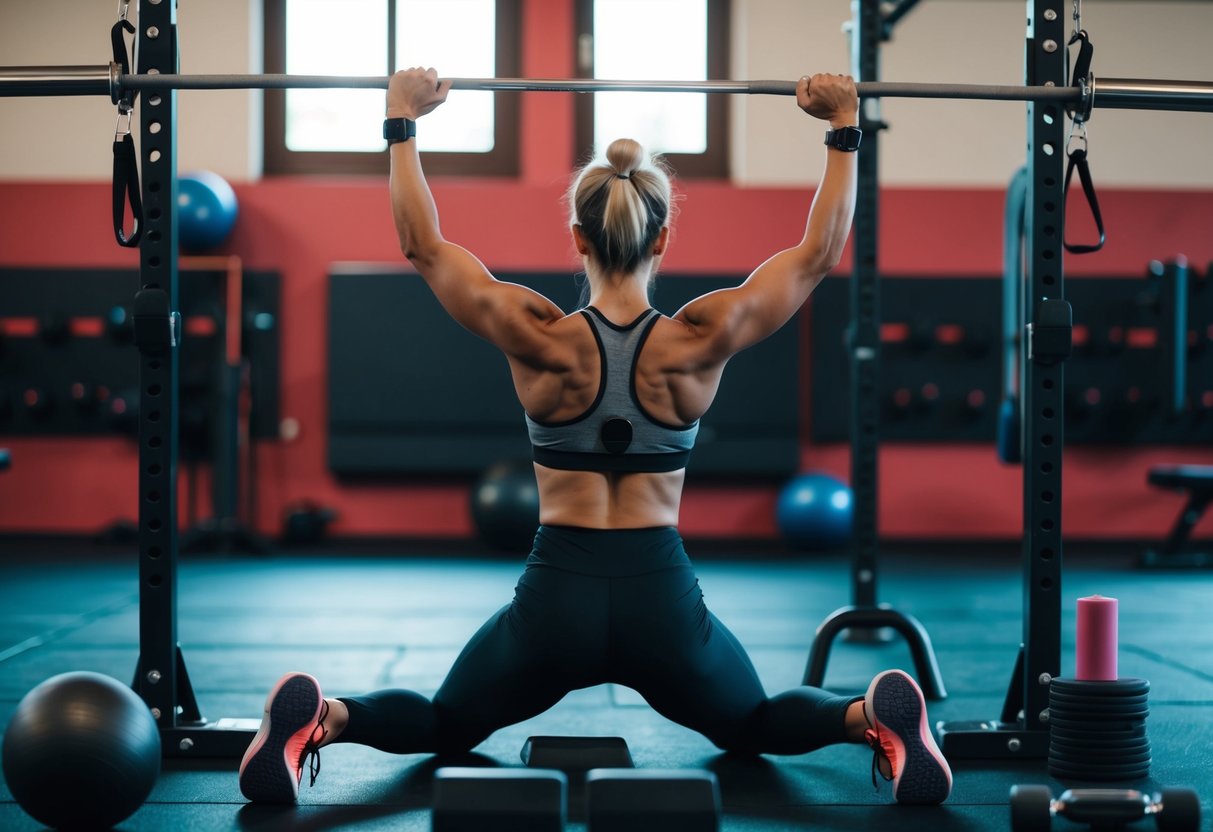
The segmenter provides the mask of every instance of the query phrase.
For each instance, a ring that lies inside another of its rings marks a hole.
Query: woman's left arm
[[[406,140],[390,145],[390,191],[393,215],[403,255],[412,263],[447,312],[464,327],[499,347],[508,355],[529,363],[543,363],[552,342],[544,333],[545,325],[564,316],[554,303],[526,287],[496,280],[474,254],[442,237],[436,206],[422,169],[415,140]],[[444,102],[450,85],[439,81],[435,70],[410,69],[396,73],[390,81],[387,98],[387,117],[417,120]]]

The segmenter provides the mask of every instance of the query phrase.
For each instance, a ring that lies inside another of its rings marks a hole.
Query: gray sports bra
[[[532,445],[534,461],[547,467],[566,470],[634,472],[667,472],[685,468],[698,433],[699,421],[680,426],[663,423],[645,412],[635,393],[635,373],[638,356],[660,315],[656,309],[650,309],[626,326],[615,325],[592,306],[580,311],[589,323],[599,348],[601,372],[599,389],[595,400],[585,412],[575,418],[560,422],[539,422],[526,415],[526,422]]]

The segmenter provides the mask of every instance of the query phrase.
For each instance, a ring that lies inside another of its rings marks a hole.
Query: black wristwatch
[[[405,118],[386,118],[383,123],[383,137],[387,142],[389,146],[396,143],[406,141],[415,137],[416,133],[415,121]]]
[[[846,152],[853,152],[859,149],[862,138],[862,130],[854,126],[845,126],[840,128],[827,130],[825,134],[825,145]]]

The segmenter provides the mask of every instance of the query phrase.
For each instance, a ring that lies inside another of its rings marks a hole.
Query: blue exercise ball
[[[178,180],[177,198],[179,243],[184,251],[203,252],[221,245],[230,234],[237,218],[238,208],[235,192],[227,181],[217,174],[205,170],[181,175]]]
[[[844,482],[824,472],[808,472],[794,477],[780,492],[777,504],[777,523],[780,533],[789,544],[799,549],[814,551],[843,547],[851,539],[853,518],[853,502],[851,490]]]
[[[32,689],[18,704],[3,738],[2,761],[5,780],[16,802],[38,822],[59,829],[107,829],[129,817],[145,802],[160,772],[161,750],[159,731],[146,703],[129,687],[108,676],[90,672],[71,672],[52,677]]]

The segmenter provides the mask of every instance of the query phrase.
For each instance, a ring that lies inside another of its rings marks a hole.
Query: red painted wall
[[[276,531],[285,505],[307,498],[338,509],[338,534],[460,536],[471,532],[465,487],[418,483],[351,485],[336,482],[325,469],[326,275],[330,263],[346,260],[400,263],[384,178],[274,178],[237,186],[241,219],[221,253],[239,254],[250,268],[279,270],[283,279],[282,412],[303,426],[297,440],[258,445],[258,528]],[[506,181],[443,179],[432,182],[446,235],[471,247],[490,267],[505,270],[571,270],[575,264],[561,199],[574,160],[572,95],[544,94],[522,98],[522,174]],[[1018,537],[1021,529],[1021,472],[998,464],[991,445],[917,446],[885,446],[881,453],[881,530],[891,537]],[[14,453],[14,468],[0,476],[0,530],[89,532],[117,518],[136,515],[136,456],[128,441],[0,438]],[[1001,266],[1002,193],[996,190],[888,188],[881,201],[881,267],[888,273],[967,276],[999,274]],[[738,188],[722,182],[688,182],[666,268],[667,280],[681,272],[744,274],[773,252],[798,240],[812,193],[799,188]],[[135,267],[138,259],[111,239],[109,183],[0,183],[0,263],[10,266]],[[1074,537],[1146,537],[1162,535],[1181,505],[1181,498],[1147,488],[1144,474],[1151,464],[1174,461],[1213,464],[1213,449],[1155,448],[1138,451],[1084,448],[1068,451],[1064,493],[1065,529]],[[1068,274],[1140,274],[1149,260],[1184,253],[1197,265],[1213,261],[1213,192],[1107,191],[1100,193],[1110,237],[1105,252],[1067,260]],[[691,488],[684,501],[683,530],[694,536],[774,535],[774,488]],[[555,5],[524,19],[524,73],[534,78],[572,75],[572,55],[552,51],[547,44],[572,41],[570,13]],[[801,465],[848,475],[848,447],[804,445]],[[1209,519],[1197,532],[1213,532]]]

